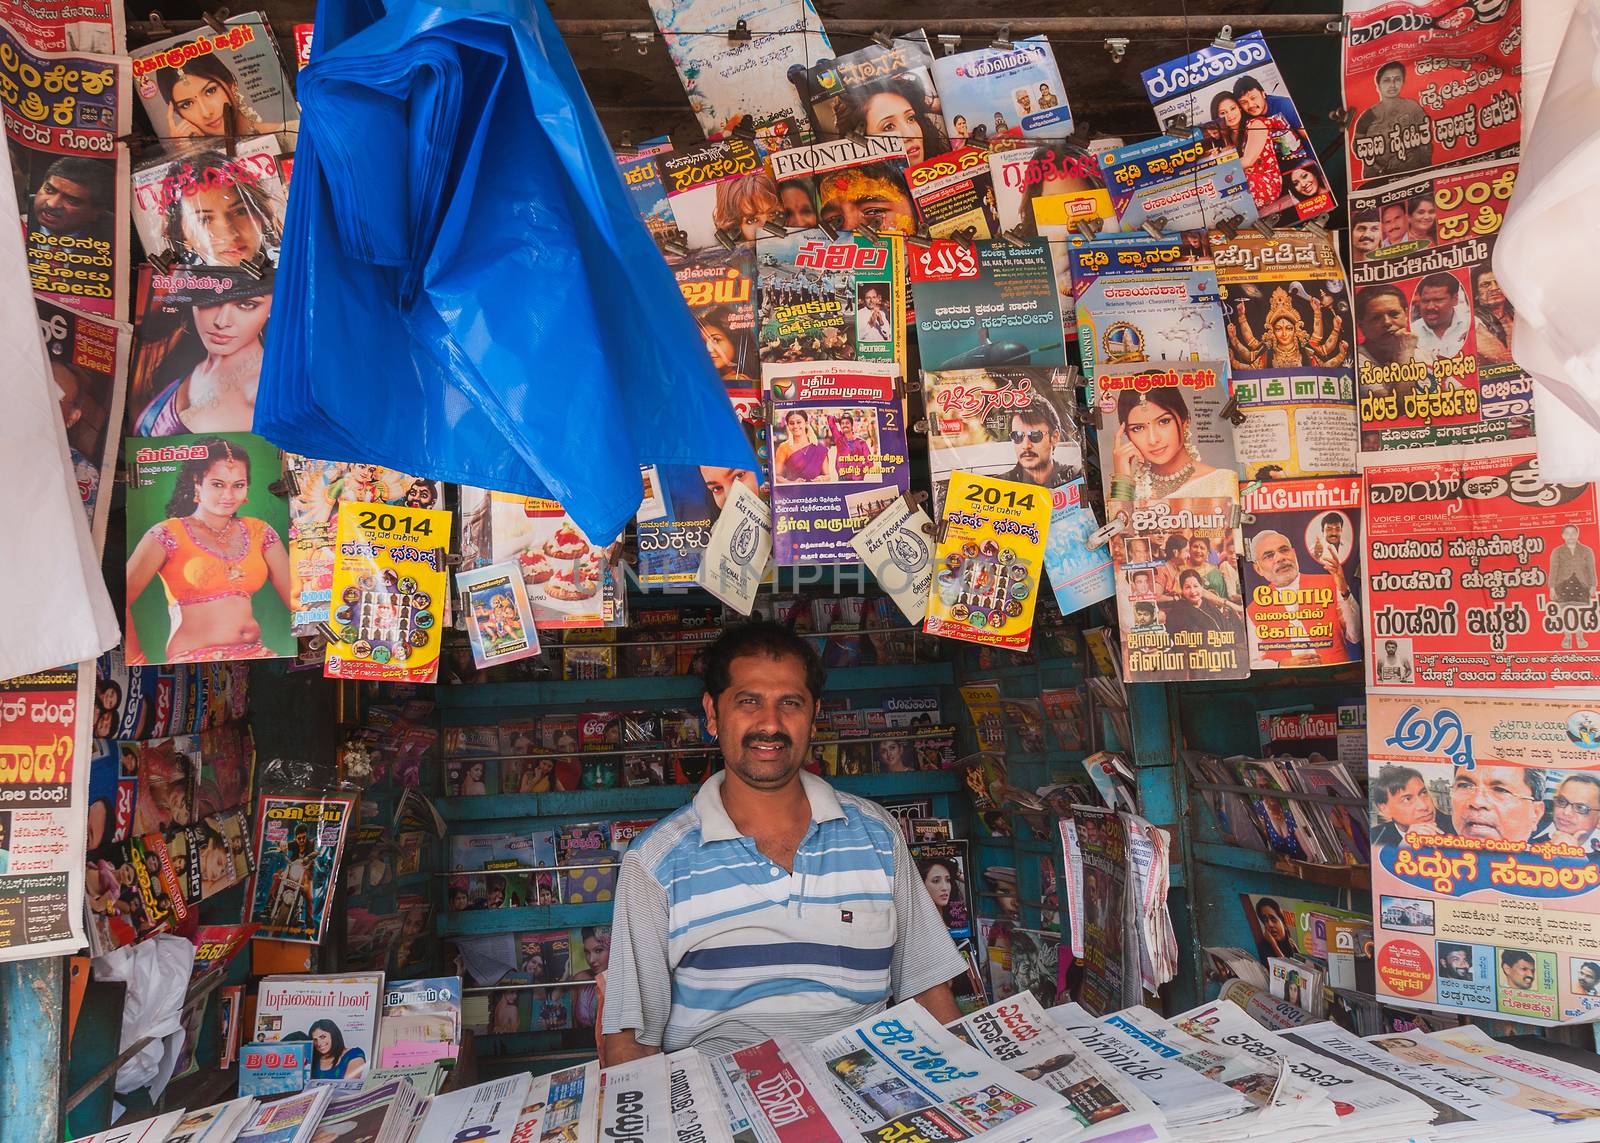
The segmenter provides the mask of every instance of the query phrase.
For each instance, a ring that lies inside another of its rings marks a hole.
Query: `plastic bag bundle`
[[[299,78],[302,118],[274,307],[256,406],[255,429],[287,450],[324,459],[370,462],[438,479],[559,500],[589,536],[617,536],[641,500],[640,465],[660,463],[754,468],[755,460],[679,289],[634,208],[559,32],[540,0],[474,0],[446,8],[415,0],[381,10],[370,0],[319,3],[315,58]]]

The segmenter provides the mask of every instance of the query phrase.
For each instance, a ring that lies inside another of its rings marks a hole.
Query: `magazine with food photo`
[[[473,568],[515,561],[520,568],[538,630],[622,626],[626,620],[626,595],[620,573],[615,568],[608,548],[592,543],[555,501],[465,487],[461,488],[462,568]]]
[[[310,1083],[330,1082],[342,1090],[359,1090],[367,1071],[373,1067],[383,988],[383,973],[372,972],[335,976],[293,976],[265,977],[259,987],[252,1040],[256,1043],[309,1040],[312,1046]]]

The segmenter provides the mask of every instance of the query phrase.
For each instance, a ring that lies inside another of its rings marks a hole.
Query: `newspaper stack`
[[[1176,975],[1179,958],[1177,940],[1166,904],[1170,881],[1170,834],[1134,814],[1123,812],[1122,816],[1127,835],[1127,850],[1133,876],[1134,894],[1134,925],[1138,933],[1142,984],[1146,991],[1153,993]]]
[[[414,1143],[454,1143],[458,1140],[509,1138],[516,1129],[528,1100],[532,1077],[526,1073],[516,1075],[436,1096],[430,1101],[414,1137]]]
[[[1141,1089],[1165,1115],[1169,1132],[1174,1140],[1243,1138],[1245,1132],[1231,1122],[1256,1111],[1241,1093],[1179,1064],[1164,1046],[1145,1038],[1135,1039],[1107,1024],[1073,1002],[1047,1010],[1049,1016],[1109,1066],[1139,1082]]]
[[[1357,1143],[1377,1139],[1399,1139],[1429,1134],[1434,1111],[1429,1105],[1407,1091],[1355,1068],[1310,1052],[1267,1031],[1236,1004],[1218,1000],[1174,1017],[1172,1023],[1184,1032],[1206,1043],[1241,1052],[1258,1060],[1287,1068],[1294,1076],[1324,1092],[1332,1100],[1339,1117],[1335,1127],[1318,1126],[1307,1134],[1321,1143]]]
[[[691,1047],[672,1054],[648,1056],[602,1071],[598,1138],[609,1142],[633,1139],[648,1139],[655,1143],[734,1143],[717,1105],[717,1096],[702,1056]],[[530,1134],[526,1138],[543,1139],[544,1135]]]
[[[1165,1117],[1135,1081],[1114,1070],[1048,1016],[1031,992],[1023,992],[950,1024],[948,1028],[974,1047],[1028,1079],[1038,1080],[1067,1100],[1071,1114],[1084,1130],[1073,1139],[1137,1143],[1160,1138]]]
[[[573,1143],[596,1143],[602,1081],[598,1063],[591,1062],[533,1078],[527,1088],[511,1140],[567,1140]],[[460,1138],[487,1140],[508,1137],[492,1135],[481,1131]]]
[[[1331,1100],[1316,1087],[1290,1073],[1281,1060],[1263,1060],[1228,1046],[1208,1043],[1185,1032],[1149,1009],[1137,1007],[1103,1018],[1102,1022],[1181,1064],[1240,1093],[1251,1104],[1254,1113],[1230,1123],[1222,1133],[1196,1132],[1193,1137],[1228,1139],[1267,1137],[1277,1140],[1318,1138],[1337,1123],[1337,1112]]]
[[[1349,1033],[1330,1022],[1322,1022],[1274,1034],[1295,1045],[1409,1091],[1421,1098],[1432,1109],[1431,1138],[1442,1140],[1490,1138],[1515,1139],[1552,1137],[1549,1119],[1485,1092],[1471,1074],[1474,1069],[1465,1064],[1453,1075],[1440,1068],[1419,1066]]]

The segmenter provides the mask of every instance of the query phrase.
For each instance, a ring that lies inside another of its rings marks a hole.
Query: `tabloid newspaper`
[[[1343,8],[1350,19],[1343,66],[1349,184],[1353,189],[1382,178],[1410,174],[1518,147],[1522,128],[1521,90],[1522,0],[1498,0],[1494,3],[1462,5],[1454,0],[1347,0]]]
[[[1361,1039],[1330,1022],[1321,1022],[1273,1034],[1331,1061],[1411,1092],[1431,1107],[1433,1114],[1431,1124],[1436,1135],[1445,1138],[1497,1134],[1504,1138],[1516,1138],[1501,1133],[1548,1130],[1549,1121],[1502,1100],[1456,1078],[1421,1068]]]
[[[1247,418],[1234,432],[1242,477],[1259,479],[1351,473],[1356,469],[1358,426],[1354,385],[1354,322],[1345,275],[1331,236],[1285,230],[1271,237],[1243,231],[1231,238],[1218,231],[1210,236],[1223,308],[1235,400]]]
[[[7,7],[5,19],[21,42],[40,51],[53,52],[80,52],[119,55],[126,53],[124,6],[114,0],[90,0],[68,3],[63,0],[14,0]]]
[[[1064,139],[1074,133],[1074,124],[1064,85],[1048,38],[1039,35],[1004,45],[998,44],[938,57],[932,64],[946,130],[953,143],[959,145],[982,127],[988,140],[1010,137]]]
[[[1364,467],[1369,687],[1375,690],[1418,687],[1542,691],[1554,687],[1592,687],[1600,680],[1600,611],[1594,553],[1600,542],[1595,486],[1548,483],[1540,477],[1537,456],[1530,451],[1473,456],[1436,448],[1396,458],[1374,457]]]
[[[597,1143],[601,1082],[599,1064],[593,1061],[532,1078],[527,1087],[511,1138],[512,1143]],[[451,1136],[444,1136],[445,1143],[453,1143]]]
[[[777,189],[755,145],[737,137],[672,151],[659,156],[660,173],[672,213],[691,251],[752,241],[764,223],[778,220],[781,210]]]
[[[1078,1002],[1091,1013],[1104,1014],[1140,1002],[1140,972],[1136,960],[1138,944],[1135,916],[1136,903],[1128,855],[1128,841],[1124,822],[1116,812],[1078,805],[1059,822],[1063,845],[1063,871],[1068,883],[1071,953],[1083,961],[1083,977],[1077,994]]]
[[[658,1053],[607,1068],[600,1073],[601,1085],[598,1125],[599,1138],[617,1143],[644,1143],[645,1139],[658,1140],[674,1129],[670,1090],[670,1068],[667,1056]]]
[[[699,124],[709,138],[716,139],[746,122],[769,147],[791,146],[810,139],[810,124],[801,95],[786,78],[790,67],[808,68],[834,53],[812,0],[651,0],[650,9]],[[728,34],[742,22],[750,30],[749,38],[739,41]]]
[[[1594,941],[1600,933],[1594,914],[1600,897],[1600,847],[1591,812],[1600,795],[1600,720],[1589,693],[1564,701],[1549,696],[1519,698],[1512,708],[1501,698],[1477,698],[1446,691],[1435,695],[1368,695],[1377,993],[1387,1002],[1475,1014],[1492,1013],[1531,1023],[1592,1020],[1600,1013]]]
[[[689,1048],[667,1055],[669,1105],[671,1114],[669,1139],[674,1143],[734,1143],[711,1073],[711,1064],[695,1049]]]
[[[132,72],[138,95],[158,139],[166,143],[193,138],[278,134],[284,155],[293,154],[298,127],[298,108],[269,24],[262,12],[249,12],[225,20],[225,31],[217,32],[207,26],[150,43],[132,52]]]
[[[1103,151],[1099,155],[1103,178],[1123,229],[1139,229],[1147,222],[1158,223],[1163,231],[1177,232],[1215,227],[1230,219],[1241,225],[1254,222],[1259,216],[1238,150],[1197,129],[1182,137],[1163,134],[1146,141]]]
[[[415,1143],[454,1143],[466,1139],[487,1143],[510,1139],[517,1130],[534,1081],[528,1073],[522,1073],[436,1096],[431,1100],[413,1137]],[[551,1076],[550,1104],[556,1103],[555,1076]]]
[[[1289,1076],[1322,1092],[1332,1100],[1338,1116],[1337,1136],[1358,1139],[1379,1137],[1387,1129],[1393,1129],[1393,1137],[1401,1137],[1404,1129],[1424,1127],[1433,1113],[1419,1098],[1402,1089],[1272,1034],[1238,1004],[1219,999],[1171,1018],[1174,1025],[1192,1037],[1272,1064],[1281,1061]]]
[[[1184,126],[1200,126],[1233,145],[1239,152],[1259,216],[1278,226],[1289,226],[1332,212],[1337,204],[1298,111],[1262,33],[1254,30],[1228,43],[1214,43],[1141,73],[1144,87],[1159,122],[1165,126],[1178,116]]]
[[[1368,1037],[1366,1042],[1380,1048],[1424,1073],[1432,1074],[1477,1090],[1491,1092],[1504,1103],[1531,1113],[1560,1129],[1552,1132],[1553,1139],[1595,1135],[1592,1123],[1594,1100],[1566,1096],[1556,1084],[1541,1086],[1528,1080],[1513,1078],[1508,1069],[1483,1065],[1472,1055],[1437,1039],[1435,1035],[1392,1034]]]
[[[1588,1070],[1542,1054],[1524,1050],[1495,1040],[1477,1026],[1466,1025],[1456,1028],[1441,1029],[1428,1035],[1428,1041],[1448,1049],[1494,1074],[1520,1082],[1534,1082],[1547,1088],[1585,1099],[1591,1106],[1600,1101],[1600,1081]]]
[[[1161,1138],[1162,1115],[1135,1082],[1115,1071],[1049,1017],[1031,992],[1022,992],[949,1025],[950,1030],[975,1048],[1027,1078],[1037,1080],[1066,1099],[1072,1117],[1084,1131],[1073,1138],[1131,1143]]]
[[[935,512],[943,511],[945,492],[952,474],[958,470],[1057,489],[1081,478],[1084,469],[1082,435],[1073,411],[1076,404],[1068,372],[1060,367],[994,367],[922,372],[924,399],[928,414],[928,447]]]
[[[1065,244],[1080,349],[1086,374],[1091,382],[1108,366],[1145,362],[1226,362],[1228,358],[1228,343],[1219,292],[1218,271],[1208,248],[1196,235],[1155,238],[1140,232],[1128,234],[1114,233],[1087,239],[1075,234]]]
[[[907,1001],[810,1046],[833,1092],[847,1110],[848,1122],[869,1143],[890,1143],[915,1133],[934,1143],[980,1136],[1011,1141],[1057,1139],[1076,1119],[1063,1097],[1045,1085],[996,1063],[932,1020],[916,1001]]]
[[[755,329],[760,361],[771,363],[836,360],[905,363],[906,292],[901,245],[897,239],[882,236],[876,243],[849,233],[832,238],[823,230],[812,225],[779,238],[764,234],[756,244],[760,304],[759,321]],[[752,377],[760,377],[753,363]]]
[[[866,134],[897,134],[906,139],[908,160],[915,163],[950,150],[938,109],[938,96],[931,72],[934,59],[926,34],[919,30],[892,38],[887,44],[872,42],[855,51],[820,61],[810,72],[810,103],[815,123],[826,138],[844,137],[859,129]],[[914,124],[907,124],[901,116],[909,105]]]
[[[1254,486],[1243,496],[1244,580],[1252,669],[1311,667],[1360,661],[1362,622],[1361,601],[1366,585],[1362,574],[1361,487],[1359,476],[1268,481]]]
[[[1516,176],[1516,163],[1488,161],[1365,188],[1352,200],[1353,304],[1357,332],[1357,381],[1364,452],[1526,439],[1532,436],[1532,379],[1512,360],[1515,313],[1499,288],[1490,260]],[[1362,249],[1368,240],[1379,243],[1375,249]]]
[[[904,236],[916,233],[916,218],[906,179],[908,141],[896,134],[879,133],[775,151],[767,157],[772,179],[776,179],[786,218],[792,210],[798,225],[809,227],[824,222],[837,230],[854,231],[865,225],[877,232]]]
[[[37,298],[36,302],[41,330],[66,425],[69,456],[96,550],[103,552],[123,410],[124,386],[132,333],[126,325]]]
[[[140,155],[134,167],[132,187],[133,224],[146,254],[170,259],[173,264],[187,266],[234,266],[244,264],[260,269],[278,262],[287,192],[288,165],[276,135],[266,134],[236,140],[232,156],[222,141],[194,140],[153,148]]]
[[[129,157],[126,145],[117,141],[131,131],[132,77],[127,57],[30,47],[28,36],[9,22],[15,9],[10,5],[0,17],[0,72],[5,76],[0,105],[19,209],[26,227],[26,260],[35,298],[121,322],[128,319]]]
[[[1238,1092],[1183,1065],[1176,1058],[1180,1053],[1147,1036],[1132,1037],[1072,1002],[1049,1009],[1047,1014],[1108,1066],[1134,1080],[1166,1118],[1173,1130],[1235,1118],[1251,1113],[1255,1108]]]
[[[922,227],[934,238],[947,238],[959,231],[970,230],[973,238],[989,239],[997,236],[999,230],[989,152],[975,147],[965,147],[912,164],[907,170],[907,181]]]
[[[770,402],[774,559],[779,566],[853,561],[852,540],[870,520],[910,488],[905,399],[897,364],[859,362],[839,364],[764,365],[763,380]]]
[[[925,248],[912,247],[907,250],[909,274],[915,292],[918,342],[923,370],[947,371],[1000,366],[1065,366],[1066,362],[1059,296],[1046,238],[1019,239],[1020,245],[998,239],[967,244],[936,239]]]
[[[820,1065],[802,1042],[767,1040],[706,1062],[719,1095],[730,1132],[737,1143],[843,1143],[859,1136],[847,1111],[820,1070]]]

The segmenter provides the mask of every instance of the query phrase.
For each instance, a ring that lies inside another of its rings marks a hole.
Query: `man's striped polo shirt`
[[[628,848],[619,876],[602,1029],[606,1033],[634,1030],[639,1042],[673,1051],[689,1045],[716,1054],[781,1035],[810,1041],[868,1017],[891,1002],[909,998],[964,973],[966,966],[926,891],[894,818],[872,801],[835,791],[825,780],[801,772],[813,819],[797,850],[792,874],[766,858],[729,818],[721,800],[722,772],[705,781],[692,802],[645,832]]]

